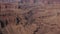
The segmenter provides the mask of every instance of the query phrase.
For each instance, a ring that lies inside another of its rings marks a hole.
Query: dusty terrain
[[[48,4],[35,5],[31,6],[33,5],[29,6],[24,6],[26,5],[22,6],[18,7],[18,8],[14,6],[16,5],[11,4],[13,5],[9,4],[8,3],[8,8],[5,6],[5,9],[4,6],[5,4],[3,3],[4,4],[0,4],[0,34],[60,34],[60,4],[59,3],[55,4],[51,4],[47,3]],[[11,8],[12,7],[14,8]]]

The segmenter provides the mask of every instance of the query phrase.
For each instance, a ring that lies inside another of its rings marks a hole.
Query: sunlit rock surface
[[[60,0],[16,0],[18,1],[14,0],[0,0],[0,34],[60,34]],[[10,3],[10,1],[11,1],[11,2]]]

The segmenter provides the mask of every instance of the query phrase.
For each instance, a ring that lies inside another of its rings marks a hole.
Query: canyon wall
[[[29,0],[29,2],[28,2],[28,0],[26,0],[26,3],[25,0],[22,1],[22,0],[17,0],[22,2],[0,2],[0,34],[60,34],[60,3],[59,3],[60,1],[59,0],[54,0],[53,2],[52,0],[38,0],[39,2],[36,3],[37,0]],[[23,3],[21,4],[21,3]],[[35,2],[34,2],[35,1]],[[28,3],[27,2],[28,2]],[[29,3],[30,2],[30,3]],[[25,3],[25,4],[24,4]]]

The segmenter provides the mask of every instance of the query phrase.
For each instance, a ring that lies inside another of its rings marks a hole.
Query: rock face
[[[47,1],[43,1],[44,2],[48,2],[46,3],[42,3],[39,5],[18,5],[18,3],[6,3],[0,2],[0,34],[60,34],[60,5],[58,2],[57,4],[53,3],[50,1],[50,2],[46,0]],[[31,1],[32,1],[33,0],[31,0]],[[41,0],[41,1],[42,1],[42,0]]]

